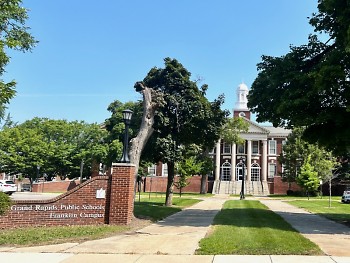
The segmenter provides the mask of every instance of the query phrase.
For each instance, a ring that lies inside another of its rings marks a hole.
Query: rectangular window
[[[252,154],[259,154],[259,141],[252,141]]]
[[[162,174],[162,175],[166,177],[168,176],[168,167],[166,163],[164,164],[162,164],[162,171],[163,169]]]
[[[274,177],[276,174],[276,164],[272,163],[270,163],[268,167],[269,168],[268,173],[268,178],[274,178]]]
[[[156,167],[157,166],[153,165],[149,167],[148,168],[148,174],[151,176],[156,176]]]
[[[275,140],[269,140],[269,154],[272,155],[276,155],[276,145],[277,145]]]
[[[223,153],[226,154],[231,154],[231,144],[230,144],[224,142],[223,147]]]
[[[241,145],[237,145],[237,154],[244,154],[245,152],[245,145],[243,144],[239,144]]]

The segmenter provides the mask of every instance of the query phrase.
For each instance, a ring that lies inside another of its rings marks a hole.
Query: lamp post
[[[122,111],[123,116],[123,120],[125,124],[125,131],[124,136],[123,151],[122,156],[120,162],[124,163],[128,163],[130,162],[128,154],[128,130],[133,112],[131,110],[127,109],[127,110]]]
[[[245,175],[245,167],[244,160],[242,157],[239,162],[241,167],[242,167],[242,183],[240,196],[240,200],[245,199],[244,192]]]
[[[38,181],[39,177],[40,166],[38,164],[37,169],[37,173],[36,180],[34,181]]]

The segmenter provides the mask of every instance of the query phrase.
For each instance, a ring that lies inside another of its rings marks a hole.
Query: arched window
[[[260,164],[254,163],[251,166],[251,181],[260,181],[260,171],[261,169],[259,165]]]
[[[230,181],[231,179],[231,165],[226,159],[225,163],[222,164],[221,169],[221,181]]]

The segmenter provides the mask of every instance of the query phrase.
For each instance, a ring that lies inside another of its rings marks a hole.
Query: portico
[[[244,140],[243,144],[229,144],[221,139],[216,144],[215,149],[211,152],[215,164],[214,177],[216,184],[226,182],[233,186],[238,184],[243,180],[242,176],[245,175],[245,184],[248,184],[247,191],[249,191],[249,185],[256,188],[260,188],[266,192],[268,182],[272,182],[274,177],[283,169],[279,163],[277,158],[282,151],[282,147],[290,131],[285,129],[260,125],[250,119],[251,115],[250,111],[247,106],[248,87],[243,83],[237,87],[237,101],[233,112],[233,116],[242,118],[249,126],[248,131],[239,135]],[[238,162],[243,159],[245,165],[242,167]],[[217,186],[216,188],[221,188]]]

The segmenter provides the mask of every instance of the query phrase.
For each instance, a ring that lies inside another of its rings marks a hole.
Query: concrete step
[[[242,182],[240,181],[220,181],[218,180],[214,182],[213,191],[214,194],[232,194],[239,195],[241,191],[242,186]],[[249,182],[245,181],[245,194],[264,196],[265,196],[269,195],[267,182],[260,183],[262,182],[258,181],[251,181]]]

